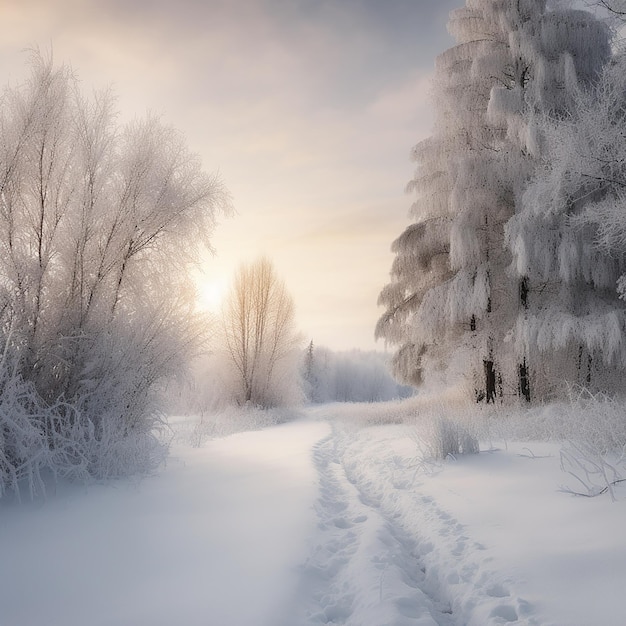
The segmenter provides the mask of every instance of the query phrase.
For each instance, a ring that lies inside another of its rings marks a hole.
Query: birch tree
[[[271,262],[264,257],[248,265],[242,265],[237,272],[225,302],[222,315],[223,339],[233,398],[238,405],[249,404],[266,408],[292,402],[299,397],[299,353],[297,349],[299,338],[295,330],[295,311],[293,301],[284,284],[278,277]]]
[[[105,90],[86,99],[72,70],[32,53],[30,78],[22,85],[5,88],[0,103],[0,335],[4,357],[0,362],[11,371],[0,375],[14,390],[23,388],[26,405],[16,412],[28,416],[50,455],[32,452],[59,473],[61,467],[75,467],[78,474],[105,475],[123,471],[123,451],[132,435],[149,439],[157,418],[156,392],[161,381],[181,367],[199,336],[186,272],[200,245],[207,245],[218,213],[229,209],[228,195],[219,179],[203,172],[198,158],[189,152],[182,136],[153,116],[119,127],[111,93]],[[29,446],[22,446],[21,452],[6,455],[6,467],[29,467]]]

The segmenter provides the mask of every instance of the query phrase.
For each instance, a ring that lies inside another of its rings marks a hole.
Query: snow
[[[141,626],[146,625],[311,626],[325,623],[358,626],[480,626],[510,623],[547,626],[624,625],[626,617],[621,591],[626,588],[626,538],[622,528],[626,509],[626,486],[616,485],[614,503],[607,494],[593,498],[575,497],[559,489],[563,485],[574,487],[573,479],[560,470],[559,443],[481,442],[481,453],[443,462],[424,462],[415,425],[392,418],[376,424],[376,406],[326,405],[309,409],[291,422],[201,442],[192,436],[194,418],[175,420],[178,435],[166,467],[152,477],[82,487],[62,486],[44,502],[21,504],[0,501],[0,625],[5,626]]]
[[[403,427],[384,426],[366,435],[362,433],[350,445],[345,457],[353,459],[349,468],[357,485],[381,498],[381,509],[402,528],[414,536],[427,571],[427,581],[442,597],[450,598],[457,624],[487,624],[514,621],[518,624],[565,625],[623,625],[626,615],[619,591],[626,583],[626,541],[622,531],[626,500],[624,489],[620,500],[575,498],[558,490],[566,480],[559,467],[559,446],[555,444],[531,444],[513,444],[443,464],[435,469],[433,474],[416,473],[414,463],[406,463],[416,446]]]
[[[313,444],[328,432],[327,424],[309,421],[282,425],[254,433],[242,433],[206,443],[201,449],[178,443],[163,473],[138,482],[118,482],[57,495],[41,505],[26,507],[12,505],[0,513],[0,625],[5,626],[150,626],[195,625],[261,626],[275,624],[274,612],[288,601],[295,578],[292,570],[306,557],[306,538],[314,531],[312,509],[316,494],[315,472],[308,454]]]

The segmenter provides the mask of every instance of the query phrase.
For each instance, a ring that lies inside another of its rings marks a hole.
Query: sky
[[[374,327],[383,310],[376,305],[379,292],[387,282],[392,261],[391,244],[409,222],[408,211],[413,200],[403,191],[415,168],[408,156],[413,145],[430,134],[432,119],[430,83],[435,56],[453,44],[445,28],[449,11],[463,4],[458,0],[135,0],[0,0],[0,84],[17,83],[26,75],[27,49],[35,47],[52,52],[57,63],[70,63],[86,91],[111,86],[115,92],[121,121],[153,112],[185,133],[190,149],[200,155],[206,171],[218,172],[232,195],[235,215],[222,219],[212,238],[215,255],[206,254],[198,281],[206,306],[216,306],[237,267],[263,255],[270,258],[295,302],[298,327],[305,340],[334,349],[385,349],[384,343],[374,341]]]

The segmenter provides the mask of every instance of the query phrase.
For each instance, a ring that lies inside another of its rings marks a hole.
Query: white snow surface
[[[441,463],[422,463],[414,427],[407,424],[373,424],[360,418],[366,409],[358,405],[330,405],[312,408],[287,423],[201,442],[190,435],[197,418],[178,418],[172,423],[179,432],[166,467],[154,476],[85,487],[63,486],[42,502],[21,504],[0,500],[0,626],[310,626],[320,624],[363,626],[477,626],[513,623],[546,626],[617,626],[626,624],[623,591],[626,587],[626,487],[617,484],[614,503],[606,494],[593,498],[575,497],[558,490],[569,478],[560,470],[558,443],[481,444],[481,453]]]

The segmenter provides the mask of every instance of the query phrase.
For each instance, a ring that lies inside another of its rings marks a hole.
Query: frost
[[[411,213],[415,220],[395,242],[391,283],[383,291],[379,302],[388,308],[377,325],[377,335],[398,347],[395,375],[406,381],[423,379],[423,370],[458,372],[478,398],[546,397],[566,372],[576,380],[589,377],[589,368],[582,362],[620,362],[619,322],[600,335],[580,325],[593,318],[591,311],[580,309],[579,288],[599,289],[598,299],[605,301],[616,284],[618,263],[605,260],[589,239],[589,229],[576,229],[569,217],[581,214],[588,185],[579,186],[580,175],[575,172],[576,155],[569,140],[578,133],[570,112],[589,93],[611,54],[608,28],[590,13],[556,6],[548,10],[545,0],[528,0],[512,3],[489,0],[468,0],[465,7],[450,13],[449,30],[459,43],[437,57],[434,87],[437,114],[433,137],[417,145],[412,155],[419,165],[408,189],[418,195]],[[562,310],[563,329],[552,320],[534,323],[554,310]],[[598,228],[598,237],[606,242],[616,235],[614,230]],[[565,338],[581,341],[590,354],[579,356],[579,346],[568,345]],[[571,362],[559,371],[566,352]],[[592,297],[584,297],[585,306],[592,306]]]

